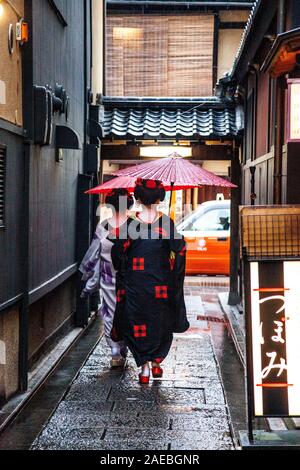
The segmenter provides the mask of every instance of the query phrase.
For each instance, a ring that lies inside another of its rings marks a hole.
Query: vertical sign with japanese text
[[[250,262],[250,290],[252,337],[252,385],[255,416],[300,416],[300,290],[299,286],[300,276],[300,261],[261,261],[259,262]]]
[[[289,79],[288,82],[288,117],[287,122],[288,132],[287,141],[294,141],[299,142],[300,140],[300,79]]]

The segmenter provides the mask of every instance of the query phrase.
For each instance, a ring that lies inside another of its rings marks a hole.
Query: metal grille
[[[4,227],[5,217],[5,165],[6,149],[4,146],[0,145],[0,227]]]
[[[243,215],[241,222],[242,247],[243,253],[249,259],[279,259],[300,258],[300,209],[295,209],[290,213],[284,213],[260,215],[259,214]]]

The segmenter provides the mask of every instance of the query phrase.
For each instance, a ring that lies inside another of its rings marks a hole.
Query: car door
[[[196,212],[195,217],[193,216],[182,232],[187,242],[187,273],[194,274],[229,274],[230,244],[230,208],[229,204],[225,206],[223,205],[215,205],[206,207],[203,211]]]

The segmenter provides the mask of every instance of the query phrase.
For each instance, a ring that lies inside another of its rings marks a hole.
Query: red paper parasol
[[[200,186],[211,186],[233,188],[237,187],[230,182],[194,164],[193,164],[175,153],[168,157],[136,165],[113,173],[113,175],[119,176],[125,176],[133,178],[138,178],[158,180],[162,182],[166,189],[187,189]]]
[[[105,194],[114,189],[121,188],[125,188],[129,190],[127,191],[134,192],[135,184],[137,177],[124,176],[120,176],[112,179],[90,190],[86,191],[86,194]],[[180,185],[178,188],[177,185],[171,186],[172,185],[163,184],[166,191],[174,190],[179,189],[187,189],[195,187],[191,185],[184,186]]]
[[[114,189],[125,188],[129,190],[127,191],[133,192],[135,185],[136,178],[129,177],[125,176],[121,176],[112,179],[98,186],[93,188],[90,190],[86,191],[86,194],[105,194]]]

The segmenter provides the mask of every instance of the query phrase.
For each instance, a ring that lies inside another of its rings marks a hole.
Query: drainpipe
[[[254,102],[253,117],[254,117],[253,121],[253,125],[252,146],[252,151],[251,160],[256,159],[256,152],[257,136],[256,132],[257,112],[257,107],[258,87],[258,66],[253,64],[249,64],[248,69],[250,73],[255,75],[255,85]]]
[[[230,289],[228,299],[228,305],[237,305],[241,299],[239,293],[239,206],[241,202],[241,167],[239,157],[239,142],[234,141],[233,144],[231,160],[231,181],[238,186],[231,190],[231,224],[230,263]]]
[[[278,0],[278,13],[277,30],[277,34],[280,34],[284,32],[285,30],[285,22],[286,4],[286,0]]]
[[[88,35],[87,20],[88,22],[88,0],[84,0],[84,39],[83,37],[84,42],[84,117],[83,115],[84,122],[84,126],[83,149],[83,171],[84,171],[86,155],[87,137],[87,131],[88,109],[88,73],[87,69],[88,65],[88,51],[89,43],[87,35]]]
[[[82,170],[78,176],[78,192],[76,230],[76,257],[78,262],[80,262],[90,242],[92,234],[92,227],[91,198],[84,195],[84,191],[91,188],[91,176],[86,174],[87,163],[88,131],[88,115],[89,105],[91,101],[91,56],[92,52],[91,35],[91,11],[92,5],[91,0],[84,0],[83,4],[84,12],[84,28],[83,33],[84,49],[83,54],[84,68],[83,75],[84,85],[84,104],[83,119],[84,123],[83,148],[83,153]],[[90,305],[90,300],[85,301],[79,297],[83,287],[80,274],[78,271],[76,282],[76,305],[75,324],[79,327],[84,327],[88,324],[88,320],[91,310]]]
[[[277,77],[275,85],[276,85],[275,96],[275,112],[274,135],[274,177],[273,200],[274,205],[280,205],[281,203],[282,170],[282,158],[283,136],[283,124],[284,110],[284,95],[283,91],[284,85],[284,77]]]
[[[22,286],[23,294],[20,307],[19,326],[19,388],[21,392],[25,392],[28,387],[28,347],[29,325],[29,248],[30,216],[30,211],[29,207],[30,201],[30,185],[29,187],[30,178],[31,141],[26,140],[23,144],[24,166],[24,183],[22,199],[22,269]]]
[[[29,276],[30,260],[30,252],[29,248],[30,242],[30,168],[33,145],[33,66],[34,59],[33,54],[33,38],[30,34],[28,43],[24,45],[22,52],[22,64],[23,122],[24,131],[23,148],[23,182],[22,205],[22,229],[21,273],[22,277],[22,300],[20,305],[19,322],[19,390],[24,393],[28,388],[28,358],[29,318],[29,288],[30,280]],[[31,0],[24,3],[25,9],[24,16],[29,26],[29,31],[33,31],[33,6]]]
[[[284,95],[283,90],[284,86],[283,77],[278,77],[275,82],[275,111],[274,134],[274,176],[273,199],[273,203],[277,205],[281,205],[282,167],[282,155],[283,137]],[[285,31],[285,22],[286,0],[278,0],[278,14],[277,31],[279,35]]]

